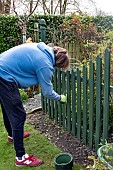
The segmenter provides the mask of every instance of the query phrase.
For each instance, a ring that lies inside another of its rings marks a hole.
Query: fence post
[[[44,19],[41,19],[39,22],[40,36],[40,41],[45,42],[46,40],[46,23]]]
[[[34,34],[35,42],[38,42],[39,40],[39,28],[37,27],[39,27],[38,24],[39,23],[34,23]]]

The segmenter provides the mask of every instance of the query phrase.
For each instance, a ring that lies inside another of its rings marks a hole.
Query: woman
[[[48,47],[45,43],[41,42],[39,43],[29,43],[20,45],[12,48],[6,51],[0,55],[0,100],[3,116],[5,126],[8,133],[8,141],[14,141],[14,146],[16,153],[16,158],[15,162],[16,166],[37,166],[42,165],[43,161],[33,156],[26,154],[24,146],[23,137],[28,137],[30,133],[24,133],[24,125],[26,118],[26,113],[23,107],[21,99],[18,88],[27,88],[39,84],[41,88],[43,95],[50,99],[56,100],[57,101],[66,102],[66,96],[60,95],[53,90],[53,86],[51,82],[55,66],[63,69],[67,69],[69,65],[69,60],[67,52],[65,49],[58,47]]]

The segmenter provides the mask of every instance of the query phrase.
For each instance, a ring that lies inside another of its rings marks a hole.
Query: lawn
[[[31,154],[32,154],[37,157],[38,157],[44,161],[44,164],[38,167],[31,167],[34,168],[36,170],[55,170],[54,161],[53,161],[55,156],[61,152],[61,150],[56,147],[48,141],[46,137],[42,135],[30,125],[26,122],[25,126],[25,130],[29,131],[31,135],[30,136],[29,138],[25,139],[24,139],[26,151],[26,153]],[[15,166],[15,153],[14,148],[12,143],[8,143],[7,140],[7,133],[4,127],[3,122],[1,110],[0,111],[0,170],[17,170],[20,168]],[[74,167],[73,170],[82,170],[84,169],[80,166],[74,163]],[[30,167],[20,167],[21,170],[29,170],[32,168]]]

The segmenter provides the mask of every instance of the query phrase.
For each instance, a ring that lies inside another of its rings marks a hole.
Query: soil
[[[95,152],[94,152],[91,150],[78,139],[72,134],[68,132],[61,127],[57,124],[55,124],[54,120],[50,119],[49,120],[48,114],[43,112],[41,109],[41,105],[40,96],[35,97],[35,98],[24,103],[24,106],[26,110],[27,113],[28,111],[27,118],[27,122],[29,123],[42,134],[46,136],[49,141],[62,150],[62,152],[68,152],[72,154],[74,162],[78,163],[79,164],[86,169],[87,166],[91,164],[93,164],[93,160],[89,159],[88,160],[88,156],[94,155],[96,156]]]

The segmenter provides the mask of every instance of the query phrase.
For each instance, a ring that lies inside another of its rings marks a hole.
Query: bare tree
[[[54,0],[40,0],[41,3],[42,1],[42,8],[45,14],[60,14],[64,15],[66,11],[67,3],[68,5],[68,0],[63,0],[65,1],[59,0],[55,1],[57,0],[52,1]]]
[[[36,5],[37,2],[37,10],[35,10],[36,13],[45,14],[52,14],[65,15],[67,13],[74,13],[83,14],[83,11],[81,7],[82,2],[84,2],[84,1],[80,0],[0,0],[0,11],[2,11],[1,13],[10,13],[11,3],[12,1],[15,5],[16,10],[17,8],[18,15],[24,15],[25,12],[23,11],[26,11],[26,14],[29,15],[29,13],[32,13],[33,9]],[[91,5],[89,5],[95,7],[95,2],[94,4],[93,0],[87,0]],[[86,0],[85,1],[85,3],[86,3]],[[85,5],[87,6],[87,4]],[[87,7],[85,8],[87,9]]]
[[[26,26],[30,17],[34,12],[36,9],[38,5],[38,0],[36,2],[34,6],[33,1],[34,0],[30,0],[30,2],[29,3],[25,3],[27,2],[23,0],[19,1],[21,0],[17,1],[17,5],[16,3],[15,5],[16,1],[14,0],[13,1],[13,8],[14,12],[16,15],[17,16],[21,31],[22,31],[23,37],[23,43],[27,42],[26,41],[26,33],[27,29]],[[20,12],[16,9],[18,9],[18,6],[19,4],[23,6],[20,7],[24,8],[22,10],[24,11],[24,15],[23,20],[21,18],[19,14],[17,13]],[[30,5],[30,9],[28,12],[29,7]]]
[[[1,0],[0,1],[0,13],[2,13],[2,4]]]
[[[51,14],[53,14],[53,8],[54,4],[53,6],[53,0],[51,0]]]
[[[5,14],[9,14],[10,12],[11,4],[11,0],[6,0],[5,5]]]
[[[75,12],[76,13],[82,14],[81,6],[82,0],[53,0],[55,1],[51,0],[40,0],[40,6],[43,11],[44,14],[55,14],[64,15],[68,12],[69,13]],[[92,5],[93,6],[95,5],[93,1],[94,0],[86,0],[89,1]],[[40,9],[39,11],[41,11]]]
[[[0,13],[6,14],[10,14],[11,4],[11,0],[0,0]]]
[[[33,0],[30,0],[30,13],[32,13],[33,5]]]
[[[101,16],[105,16],[109,14],[106,13],[100,9],[96,9],[96,15]]]

